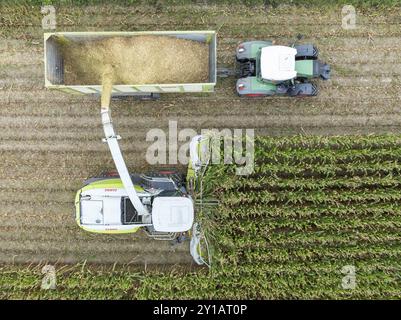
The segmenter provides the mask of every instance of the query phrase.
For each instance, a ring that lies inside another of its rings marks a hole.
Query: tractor
[[[240,43],[236,49],[236,58],[238,78],[236,85],[236,90],[239,96],[244,97],[253,97],[279,95],[286,96],[317,96],[318,90],[315,84],[309,82],[310,79],[319,78],[327,81],[330,77],[330,66],[318,60],[318,50],[314,45],[310,44],[286,46],[277,45],[273,45],[272,41],[251,41]]]

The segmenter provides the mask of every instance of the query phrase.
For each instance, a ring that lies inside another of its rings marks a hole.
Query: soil
[[[310,8],[277,8],[266,11],[263,6],[249,8],[233,5],[164,7],[161,12],[155,13],[148,6],[122,7],[113,5],[89,7],[82,16],[82,8],[59,8],[57,12],[58,31],[109,30],[218,30],[218,64],[232,66],[235,47],[241,40],[272,39],[278,44],[289,44],[298,32],[305,35],[304,43],[315,43],[320,50],[320,58],[332,66],[332,80],[325,82],[317,81],[321,93],[316,97],[299,99],[285,98],[241,99],[234,93],[235,78],[219,79],[215,94],[164,94],[159,101],[112,101],[111,106],[115,128],[122,138],[120,142],[124,157],[131,172],[146,167],[145,154],[151,143],[146,141],[146,133],[153,128],[168,129],[168,120],[177,120],[179,128],[191,128],[197,130],[209,128],[255,128],[256,134],[267,135],[317,134],[327,135],[348,134],[401,133],[401,98],[400,81],[401,73],[399,11],[380,9],[358,13],[357,29],[344,31],[341,27],[341,8],[326,11]],[[43,72],[43,33],[40,14],[32,17],[26,12],[34,12],[29,9],[16,16],[15,10],[0,13],[3,18],[0,22],[0,127],[2,131],[0,147],[0,263],[15,262],[27,263],[41,261],[75,263],[83,261],[110,264],[118,263],[145,264],[190,264],[192,259],[188,249],[188,243],[172,248],[169,244],[150,240],[143,234],[108,236],[91,234],[78,228],[74,220],[74,196],[84,179],[114,167],[107,145],[101,142],[103,135],[99,112],[100,98],[87,95],[72,95],[44,89]]]

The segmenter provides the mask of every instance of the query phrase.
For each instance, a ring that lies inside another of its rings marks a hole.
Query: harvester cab
[[[239,96],[251,97],[260,96],[282,95],[293,96],[312,96],[317,95],[318,90],[315,84],[309,82],[310,79],[319,78],[327,81],[330,77],[330,66],[318,60],[318,50],[313,44],[287,46],[273,45],[271,41],[251,41],[241,43],[236,50],[236,61],[238,65],[239,75],[236,85],[236,90]]]

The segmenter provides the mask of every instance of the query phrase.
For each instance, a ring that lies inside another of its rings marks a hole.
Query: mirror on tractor
[[[292,47],[294,47],[297,43],[298,42],[302,40],[303,38],[304,40],[304,35],[299,33],[296,35],[296,36],[295,40],[289,45]]]

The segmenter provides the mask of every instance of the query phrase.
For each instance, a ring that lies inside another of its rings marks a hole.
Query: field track
[[[287,44],[299,33],[305,34],[305,42],[313,42],[318,46],[322,59],[332,66],[332,81],[319,83],[320,93],[318,97],[303,99],[274,98],[247,100],[240,99],[234,93],[234,78],[220,80],[215,93],[207,95],[164,95],[159,101],[151,102],[116,101],[112,103],[112,113],[118,132],[123,138],[121,143],[128,166],[132,169],[138,169],[145,166],[145,152],[150,143],[145,141],[146,133],[151,128],[167,128],[168,120],[177,120],[180,128],[254,128],[259,135],[323,134],[358,134],[399,132],[401,125],[401,62],[399,54],[401,50],[401,18],[397,9],[358,13],[356,30],[341,29],[341,8],[313,9],[282,7],[266,11],[264,7],[249,8],[236,6],[187,6],[153,8],[145,6],[122,7],[109,6],[57,8],[57,31],[166,30],[218,30],[218,63],[232,65],[234,48],[241,40],[272,39],[281,44]],[[174,248],[167,244],[148,240],[145,235],[112,236],[94,235],[81,231],[75,224],[73,217],[73,198],[83,179],[114,167],[107,146],[101,142],[102,134],[99,112],[99,98],[71,95],[44,89],[43,68],[43,33],[39,7],[16,7],[0,6],[0,147],[0,263],[58,262],[63,263],[77,263],[85,260],[92,263],[151,264],[191,264],[187,243]]]

